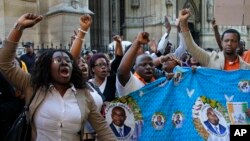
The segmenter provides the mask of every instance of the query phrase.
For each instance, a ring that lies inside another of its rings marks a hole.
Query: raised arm
[[[174,54],[179,60],[186,51],[186,47],[187,48],[184,40],[182,36],[181,37],[181,32],[179,19],[177,19],[176,24],[179,37],[179,46],[178,47],[173,54]]]
[[[140,49],[142,45],[147,44],[149,41],[149,34],[146,32],[140,32],[137,36],[131,47],[129,49],[125,54],[118,68],[117,73],[118,79],[123,86],[127,83],[130,78],[130,72],[134,64],[135,60],[136,59],[138,50]]]
[[[191,34],[189,30],[188,23],[188,19],[191,15],[191,13],[189,9],[183,9],[179,11],[179,17],[178,17],[180,21],[181,32],[181,36],[183,37],[185,45],[186,45],[186,50],[203,66],[207,66],[209,62],[210,56],[210,54],[200,47],[195,43]]]
[[[32,91],[29,86],[31,86],[31,79],[30,74],[27,73],[23,71],[20,67],[15,65],[13,62],[15,58],[16,54],[16,49],[19,41],[22,35],[23,31],[24,30],[33,26],[37,23],[42,20],[42,16],[29,13],[22,15],[17,21],[14,27],[10,32],[8,36],[4,42],[0,52],[0,67],[1,71],[10,82],[18,89],[24,91],[25,95],[26,102],[28,102],[30,95],[25,92],[30,91]]]
[[[116,73],[119,66],[121,62],[123,55],[122,40],[122,38],[118,35],[114,35],[116,36],[113,36],[114,41],[116,42],[115,45],[115,58],[112,62],[111,65],[111,71],[112,73]]]
[[[217,26],[216,21],[214,17],[211,23],[212,23],[212,25],[213,29],[215,38],[218,46],[221,51],[222,51],[222,48],[220,34],[218,28],[218,24]]]
[[[82,45],[84,42],[84,38],[87,33],[88,30],[92,23],[92,19],[90,15],[86,14],[80,17],[80,28],[78,30],[77,35],[75,35],[74,40],[72,44],[70,52],[71,52],[72,56],[76,59],[80,57],[81,55]]]
[[[161,38],[159,42],[157,47],[157,51],[158,51],[163,55],[165,51],[165,47],[166,48],[169,41],[169,35],[171,31],[171,26],[167,16],[165,16],[165,24],[166,32]]]
[[[114,37],[113,35],[113,38],[116,43],[115,46],[116,44],[115,49],[115,55],[122,56],[123,56],[122,40],[122,39],[119,35],[115,35]]]

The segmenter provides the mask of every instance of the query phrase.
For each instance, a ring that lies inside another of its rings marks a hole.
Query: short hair
[[[117,106],[113,108],[112,111],[112,116],[115,110],[117,110],[121,111],[124,115],[125,116],[126,116],[126,112],[125,111],[122,107],[118,106]]]
[[[135,61],[135,65],[138,65],[139,61],[140,63],[142,59],[149,58],[153,60],[153,58],[148,54],[144,54],[146,53],[142,54],[141,54],[137,56]]]
[[[230,33],[236,34],[238,36],[237,40],[238,38],[238,42],[239,42],[241,38],[240,34],[237,30],[233,29],[226,29],[228,30],[224,31],[221,37],[221,40],[223,40],[225,34]]]
[[[27,42],[22,45],[26,48],[29,47],[27,48],[32,47],[33,49],[33,43],[29,42]]]
[[[89,63],[89,71],[91,74],[92,75],[93,75],[92,68],[96,67],[95,66],[96,59],[97,60],[100,58],[104,58],[107,64],[109,65],[109,61],[105,55],[106,54],[101,53],[97,53],[93,55],[90,59],[88,63]]]

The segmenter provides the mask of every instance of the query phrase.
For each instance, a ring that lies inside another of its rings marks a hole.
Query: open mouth
[[[152,76],[153,74],[153,72],[152,71],[149,71],[145,72],[145,75],[148,76]]]
[[[82,73],[87,73],[87,68],[83,67],[84,68],[81,68]]]
[[[69,77],[70,75],[70,73],[69,68],[64,68],[60,69],[60,75],[63,77]]]

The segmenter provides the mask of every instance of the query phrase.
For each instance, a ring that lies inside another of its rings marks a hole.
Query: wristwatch
[[[23,31],[24,29],[24,28],[21,24],[17,23],[14,24],[14,29],[18,30],[19,31]]]

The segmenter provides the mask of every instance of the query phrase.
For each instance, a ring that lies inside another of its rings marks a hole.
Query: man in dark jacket
[[[26,65],[29,73],[31,73],[32,69],[33,66],[35,62],[36,56],[34,52],[33,45],[31,42],[26,42],[24,45],[24,46],[26,50],[26,54],[23,55],[19,58],[24,62],[25,62]]]
[[[124,122],[126,119],[126,114],[125,110],[121,107],[119,106],[117,106],[113,108],[112,111],[111,118],[112,116],[112,124],[111,122],[110,126],[112,130],[116,136],[117,137],[127,137],[125,136],[129,135],[130,131],[131,131],[131,127],[128,126],[124,124]]]

